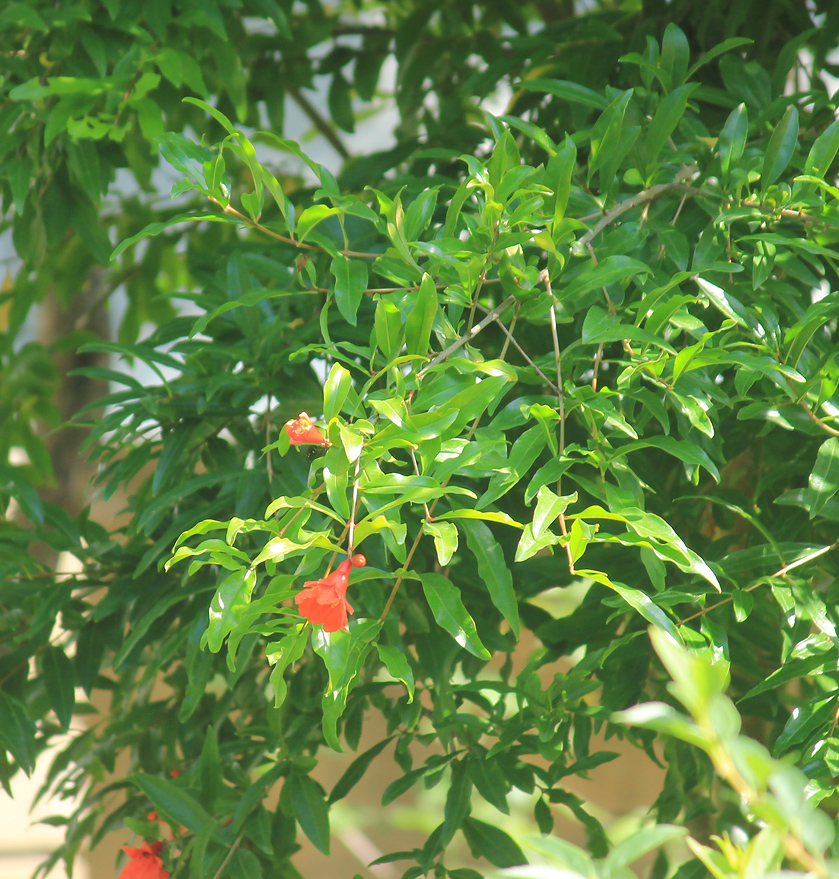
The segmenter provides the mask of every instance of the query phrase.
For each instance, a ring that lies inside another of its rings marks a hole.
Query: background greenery
[[[829,86],[839,10],[832,2],[618,2],[574,3],[370,2],[37,0],[6,4],[0,14],[0,193],[14,252],[0,298],[0,543],[0,778],[4,785],[62,736],[44,790],[77,803],[56,861],[124,826],[142,839],[167,838],[163,856],[174,877],[292,877],[299,834],[329,853],[329,812],[375,764],[391,773],[382,807],[419,785],[445,789],[433,830],[416,849],[386,854],[406,876],[582,876],[617,877],[650,851],[652,876],[769,876],[783,869],[832,877],[839,754],[835,543],[839,482],[835,161],[839,132]],[[666,767],[666,780],[645,824],[617,846],[567,781],[613,759],[602,738],[623,738]],[[291,597],[356,547],[369,559],[352,577],[350,631],[328,635],[300,620]],[[299,109],[340,158],[328,169],[286,136],[285,112]],[[311,453],[289,446],[282,424],[304,411],[318,419],[332,446]],[[512,789],[534,795],[532,838],[508,834]],[[327,790],[310,775],[325,748],[345,752],[345,771]],[[350,150],[348,136],[370,116],[383,129],[379,151]],[[552,834],[555,815],[569,812],[586,828],[585,849]],[[116,519],[91,516],[85,487],[125,504]],[[354,754],[371,723],[379,742]],[[176,832],[147,820],[151,807]]]

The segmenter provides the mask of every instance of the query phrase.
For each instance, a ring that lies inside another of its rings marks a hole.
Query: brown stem
[[[775,578],[785,576],[789,571],[806,563],[822,555],[837,546],[837,542],[829,546],[821,548],[780,568],[779,570],[765,578],[762,578],[743,590],[745,592],[750,592],[754,590]],[[681,626],[695,619],[703,616],[711,611],[732,601],[734,596],[728,596],[713,604],[684,619],[677,622],[677,626]]]

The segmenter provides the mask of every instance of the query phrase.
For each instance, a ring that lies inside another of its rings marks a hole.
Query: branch
[[[421,370],[417,374],[418,379],[422,377],[429,369],[445,359],[477,335],[489,324],[497,319],[501,313],[517,301],[514,296],[508,296],[500,305],[488,312],[487,316],[477,324],[471,327],[469,331],[437,355]]]
[[[290,81],[290,77],[285,77],[285,87],[288,94],[300,108],[316,128],[344,160],[350,159],[351,155],[333,129],[309,101]]]
[[[654,185],[619,203],[605,213],[596,225],[583,236],[578,243],[585,245],[589,244],[597,234],[613,222],[624,213],[646,202],[653,200],[670,191],[682,189],[683,182],[692,177],[699,171],[696,165],[681,169],[672,182]],[[698,193],[702,190],[693,190]]]
[[[838,544],[834,543],[832,545],[818,549],[780,568],[779,570],[765,578],[762,578],[742,591],[746,592],[751,592],[768,581],[778,577],[783,577],[791,570],[809,562],[834,548]],[[679,627],[689,622],[710,612],[710,611],[726,604],[733,600],[733,596],[728,596],[714,604],[676,623]]]

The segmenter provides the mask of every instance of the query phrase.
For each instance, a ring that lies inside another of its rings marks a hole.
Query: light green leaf
[[[352,385],[351,375],[345,367],[338,362],[334,363],[324,384],[324,401],[323,406],[324,418],[328,421],[340,414],[342,407]]]
[[[305,209],[301,214],[296,224],[298,241],[302,243],[314,227],[328,217],[340,214],[340,211],[336,208],[321,204],[315,204]]]
[[[418,354],[423,356],[427,354],[432,329],[438,306],[438,295],[433,279],[429,274],[425,273],[416,297],[416,303],[408,316],[405,326],[405,334],[406,350],[408,354]]]
[[[351,259],[339,253],[332,259],[330,270],[335,279],[334,291],[336,303],[341,314],[347,322],[354,326],[357,322],[356,314],[367,286],[368,272],[366,263],[360,259]],[[303,226],[303,218],[301,214],[301,219],[298,225],[298,230]]]
[[[532,522],[532,534],[535,539],[540,538],[545,531],[567,508],[572,503],[576,503],[578,496],[577,492],[566,496],[558,496],[545,485],[539,488],[537,495],[537,503]]]
[[[448,565],[458,546],[458,532],[456,526],[449,522],[436,521],[432,522],[423,521],[423,531],[433,537],[436,553],[441,567]]]
[[[414,694],[414,679],[413,672],[403,652],[393,646],[377,643],[376,647],[380,657],[390,675],[404,683],[408,692],[408,703],[413,702]]]

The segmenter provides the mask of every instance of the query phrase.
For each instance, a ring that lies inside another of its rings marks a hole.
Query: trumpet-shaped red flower
[[[328,441],[321,432],[312,422],[307,413],[303,412],[295,419],[288,421],[285,426],[291,445],[304,444],[329,445]]]
[[[159,855],[163,845],[163,841],[156,841],[151,843],[145,841],[139,849],[128,846],[122,846],[123,850],[131,859],[123,868],[119,875],[118,879],[169,879],[170,873],[163,867],[163,862]]]
[[[348,613],[352,613],[354,608],[346,601],[349,573],[352,567],[360,568],[366,565],[366,557],[360,554],[351,557],[342,562],[334,572],[319,580],[305,582],[304,587],[294,598],[301,614],[314,624],[322,624],[325,631],[330,632],[347,629]]]

